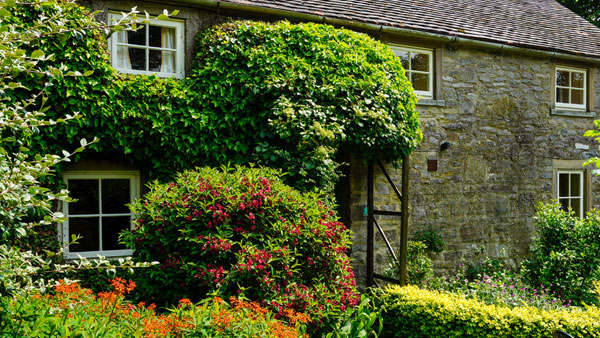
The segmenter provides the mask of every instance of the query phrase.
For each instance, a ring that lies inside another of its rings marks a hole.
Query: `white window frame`
[[[434,95],[433,94],[434,90],[433,86],[435,73],[433,60],[434,54],[432,49],[427,49],[417,48],[409,46],[397,45],[390,45],[390,46],[394,52],[398,51],[409,52],[409,66],[411,62],[410,52],[411,53],[427,54],[429,57],[429,72],[419,71],[414,71],[411,69],[406,69],[407,77],[412,83],[412,77],[408,74],[416,73],[425,74],[429,74],[428,91],[416,90],[415,89],[414,93],[422,98],[433,99]],[[409,68],[413,68],[410,65]]]
[[[62,201],[62,209],[65,216],[65,221],[60,224],[59,238],[64,249],[65,258],[70,259],[74,259],[80,257],[93,258],[99,255],[105,257],[120,257],[132,255],[133,251],[128,249],[114,250],[102,250],[102,208],[101,210],[102,199],[101,190],[99,190],[100,197],[99,200],[99,209],[98,214],[69,215],[69,202]],[[99,221],[100,251],[70,252],[68,245],[71,240],[69,237],[69,218],[99,217]],[[81,179],[98,180],[99,185],[102,179],[130,179],[130,201],[132,202],[140,196],[140,180],[138,171],[70,171],[62,174],[63,181],[66,185],[69,179]],[[133,221],[135,216],[132,212],[120,214],[109,214],[112,216],[131,216],[130,228],[133,229]]]
[[[150,25],[155,26],[175,28],[176,49],[170,49],[148,46],[149,33],[149,29],[146,29],[146,45],[144,46],[130,44],[118,43],[116,38],[109,37],[108,42],[110,54],[111,64],[116,70],[122,73],[134,74],[138,75],[142,74],[149,75],[153,74],[159,77],[166,77],[185,78],[185,22],[181,20],[161,20],[155,19],[150,21]],[[118,68],[118,59],[117,54],[118,46],[129,46],[146,50],[146,59],[147,67],[149,60],[149,50],[165,50],[175,52],[176,65],[175,69],[175,73],[159,72],[140,70]],[[122,14],[116,13],[108,13],[109,22],[116,22],[122,18]]]
[[[588,93],[587,82],[587,70],[582,68],[578,68],[559,66],[555,66],[554,85],[555,108],[561,108],[569,110],[574,110],[585,111],[587,107],[587,97]],[[569,100],[570,102],[572,97],[571,92],[572,89],[583,90],[583,104],[577,104],[558,102],[558,98],[557,89],[559,88],[569,89]],[[575,87],[571,87],[571,73],[583,73],[583,88]],[[569,72],[569,86],[558,86],[558,71],[564,71]]]
[[[580,199],[579,212],[580,218],[585,218],[585,209],[584,207],[586,203],[586,197],[584,184],[585,180],[585,170],[557,170],[556,187],[556,197],[559,202],[562,199]],[[569,196],[560,196],[560,174],[569,174],[569,185],[567,189]],[[570,175],[573,174],[577,174],[580,176],[579,185],[580,185],[579,190],[580,194],[577,196],[571,196],[571,184]],[[569,207],[571,204],[569,201]]]

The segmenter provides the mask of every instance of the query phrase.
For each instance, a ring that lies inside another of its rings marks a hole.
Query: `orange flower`
[[[187,306],[191,306],[192,304],[192,303],[188,298],[184,298],[179,300],[179,305],[180,307]]]
[[[135,282],[131,281],[132,280],[126,281],[121,278],[117,277],[110,281],[110,282],[114,289],[118,294],[123,295],[127,293],[130,293],[136,286]]]
[[[294,310],[288,309],[284,309],[283,311],[284,315],[288,320],[289,323],[292,324],[300,323],[305,324],[309,322],[311,322],[311,320],[309,316],[305,314],[296,312]]]
[[[72,282],[74,283],[66,284],[66,282],[62,279],[61,279],[56,287],[56,289],[57,293],[65,295],[74,294],[78,293],[81,289],[78,283]]]

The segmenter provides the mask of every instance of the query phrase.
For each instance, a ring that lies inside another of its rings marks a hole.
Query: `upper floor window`
[[[581,69],[564,67],[556,67],[555,100],[555,107],[560,108],[576,110],[586,110],[586,101],[587,73],[585,69]]]
[[[184,44],[184,22],[173,20],[153,20],[148,24],[144,24],[137,30],[124,30],[114,33],[111,37],[109,43],[111,54],[111,65],[122,73],[141,74],[155,74],[161,77],[169,77],[184,78],[184,55],[185,51]],[[109,14],[109,21],[113,22],[121,18],[121,14]]]
[[[433,79],[434,75],[433,68],[433,50],[411,48],[398,46],[391,46],[397,56],[401,59],[402,64],[406,71],[406,75],[413,86],[415,94],[424,98],[433,99]]]
[[[139,174],[135,172],[67,172],[62,175],[72,198],[77,201],[63,203],[63,209],[66,219],[62,225],[62,241],[65,246],[70,242],[73,235],[80,236],[76,244],[72,244],[66,247],[66,258],[75,258],[79,255],[86,257],[94,257],[98,254],[106,257],[131,255],[132,251],[125,248],[119,241],[120,232],[127,229],[131,229],[134,216],[127,205],[139,196]]]

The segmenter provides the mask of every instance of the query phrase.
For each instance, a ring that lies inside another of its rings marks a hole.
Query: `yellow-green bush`
[[[379,293],[378,301],[381,308],[384,325],[383,337],[509,337],[513,338],[522,337],[532,338],[537,337],[551,337],[554,330],[560,329],[576,337],[600,337],[600,309],[596,307],[572,308],[561,310],[542,310],[527,306],[511,308],[493,305],[487,305],[479,301],[465,298],[459,295],[420,289],[414,286],[390,286]]]

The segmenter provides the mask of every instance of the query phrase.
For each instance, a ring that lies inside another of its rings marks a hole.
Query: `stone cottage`
[[[517,261],[527,254],[535,229],[533,217],[537,202],[556,198],[580,216],[600,203],[594,192],[599,191],[599,181],[582,162],[598,154],[596,141],[582,137],[585,131],[592,128],[600,101],[600,30],[553,0],[320,0],[287,1],[281,0],[209,0],[137,1],[81,0],[93,10],[101,10],[100,19],[106,20],[134,6],[151,14],[177,9],[181,12],[171,20],[155,20],[143,34],[116,33],[109,42],[112,64],[119,72],[184,77],[192,59],[194,37],[201,28],[232,18],[319,22],[364,32],[389,45],[401,59],[420,99],[418,105],[424,137],[422,144],[410,157],[410,232],[432,226],[440,229],[447,246],[437,260],[438,267],[451,269],[459,259],[469,259],[474,246],[484,246],[490,256],[505,255]],[[108,203],[100,209],[125,222],[132,216],[121,205],[140,195],[140,175],[135,169],[112,163],[78,163],[64,173],[65,181],[73,180],[70,190],[90,191],[85,185],[98,186],[122,199],[109,201],[91,197],[97,203]],[[351,159],[344,188],[348,197],[342,205],[344,220],[355,233],[353,252],[358,281],[365,279],[367,181],[365,164],[359,159]],[[373,200],[381,210],[400,210],[399,201],[384,177],[376,171]],[[399,243],[399,219],[383,215],[379,221],[393,246]],[[101,253],[108,256],[130,254],[116,245],[116,235],[106,232],[104,243],[109,243]],[[75,227],[85,236],[86,229],[81,218],[70,216],[63,226],[63,234]],[[383,264],[388,258],[381,238],[375,237],[376,263]],[[400,183],[401,170],[389,166],[390,177]],[[146,60],[144,56],[156,52],[166,56]],[[99,251],[87,250],[90,255]]]

